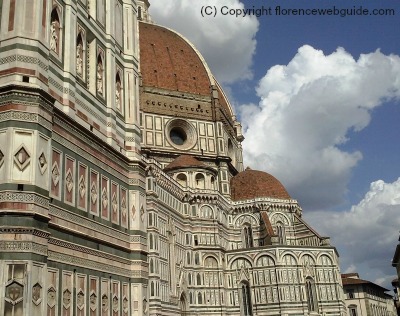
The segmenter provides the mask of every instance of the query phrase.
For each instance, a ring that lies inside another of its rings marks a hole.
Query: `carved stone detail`
[[[66,176],[66,187],[69,193],[73,189],[74,185],[73,177],[72,174],[71,169],[68,169]]]
[[[105,312],[108,310],[109,306],[108,307],[109,303],[108,296],[105,294],[103,294],[102,299],[102,303],[101,301],[102,307],[102,311]]]
[[[112,303],[112,307],[114,312],[117,313],[119,309],[119,300],[117,296],[114,296],[113,299]]]
[[[129,302],[127,298],[128,297],[124,297],[122,303],[123,312],[127,314],[129,310]]]
[[[51,308],[53,308],[55,306],[56,300],[56,291],[54,287],[50,287],[48,290],[47,295],[47,305]]]
[[[117,195],[114,191],[112,199],[112,209],[114,213],[116,213],[118,209],[118,206]]]
[[[10,304],[15,305],[22,301],[23,299],[23,292],[24,288],[22,284],[14,280],[14,281],[7,286],[6,287],[5,300],[10,303]]]
[[[85,298],[84,294],[82,290],[80,290],[77,295],[77,302],[76,300],[77,307],[80,311],[81,310],[84,308],[85,302]]]
[[[68,309],[70,307],[71,303],[71,291],[69,289],[65,289],[67,290],[64,290],[63,295],[63,305],[65,309]]]
[[[21,145],[18,149],[14,155],[14,161],[17,167],[22,171],[29,165],[30,161],[30,155],[24,145]]]
[[[41,303],[42,299],[42,286],[38,283],[36,283],[32,288],[32,302],[37,306]]]
[[[103,188],[102,193],[102,205],[105,210],[108,206],[108,199],[107,192],[106,188]]]
[[[57,162],[54,162],[52,168],[52,175],[51,175],[54,186],[57,186],[59,182],[60,178],[60,173],[59,168]]]
[[[92,311],[95,311],[97,308],[97,297],[95,293],[93,291],[91,295],[90,294],[89,305],[91,306],[89,306]]]
[[[38,163],[39,169],[42,175],[44,174],[47,169],[48,164],[47,161],[46,156],[45,158],[44,152],[42,152],[39,157],[38,159]]]
[[[82,174],[79,180],[79,193],[81,198],[83,198],[85,196],[86,190],[86,186],[85,179],[83,175]]]
[[[92,204],[95,204],[97,200],[98,196],[96,185],[94,182],[93,182],[91,186],[91,198]]]

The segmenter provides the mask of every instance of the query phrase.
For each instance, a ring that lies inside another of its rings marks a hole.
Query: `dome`
[[[231,197],[233,201],[245,200],[264,197],[280,199],[292,199],[282,184],[276,178],[269,174],[265,172],[256,170],[251,170],[250,168],[246,168],[246,170],[239,173],[231,179],[230,183],[231,189]]]
[[[208,67],[203,58],[193,45],[182,36],[174,31],[158,25],[141,22],[139,23],[140,57],[140,64],[143,86],[152,87],[181,92],[201,95],[210,96],[211,92],[211,86],[214,85],[214,80]]]
[[[178,169],[187,168],[207,168],[207,166],[203,163],[192,156],[188,155],[180,155],[164,168],[165,173],[166,172]]]
[[[166,93],[170,98],[164,99],[150,97],[157,105],[153,106],[146,96],[141,102],[144,112],[156,112],[160,114],[166,114],[159,109],[165,107],[171,115],[182,116],[185,110],[188,117],[207,120],[228,120],[232,126],[234,114],[233,109],[220,84],[216,81],[203,57],[193,44],[177,32],[161,26],[144,22],[139,22],[140,60],[140,70],[142,78],[142,85],[146,91],[141,95],[158,90],[162,90],[161,94]],[[216,106],[219,110],[214,115],[211,104],[217,95]],[[182,100],[185,100],[185,104],[182,108]],[[179,105],[181,111],[176,111]]]

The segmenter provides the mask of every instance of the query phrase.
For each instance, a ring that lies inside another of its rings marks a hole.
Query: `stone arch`
[[[202,205],[200,209],[200,216],[201,218],[210,219],[215,219],[214,212],[213,208],[209,205]]]
[[[243,257],[235,258],[234,258],[230,264],[229,263],[230,269],[235,270],[243,268],[241,267],[248,268],[252,268],[252,262],[250,258],[246,256],[247,257],[241,256]]]
[[[289,219],[284,213],[280,212],[276,212],[272,214],[271,213],[270,220],[273,226],[277,224],[277,222],[281,222],[286,226],[290,226],[290,221]]]
[[[320,254],[317,258],[317,262],[319,265],[328,266],[333,266],[333,264],[334,260],[332,259],[330,255],[326,254]]]
[[[238,228],[243,227],[241,226],[245,223],[251,224],[253,226],[258,226],[258,222],[256,218],[253,214],[240,214],[242,215],[238,215],[234,220],[234,226]]]
[[[204,267],[209,268],[218,268],[218,260],[213,256],[210,255],[208,256],[204,259]]]
[[[205,177],[203,173],[197,173],[195,176],[195,178],[196,188],[201,189],[205,189]]]
[[[304,265],[307,264],[314,266],[315,266],[317,261],[314,255],[310,253],[303,253],[300,257],[300,263]]]
[[[187,187],[187,177],[185,173],[180,173],[176,175],[176,181],[183,187]]]
[[[62,12],[60,7],[57,4],[53,6],[50,16],[50,50],[54,52],[58,55],[61,56],[62,48],[62,33],[61,29],[62,21]]]
[[[282,263],[288,266],[296,266],[298,263],[298,261],[296,257],[293,253],[286,253],[282,255],[281,260]]]
[[[255,260],[256,264],[254,264],[258,267],[267,267],[274,266],[276,261],[275,260],[272,256],[268,255],[262,254]]]

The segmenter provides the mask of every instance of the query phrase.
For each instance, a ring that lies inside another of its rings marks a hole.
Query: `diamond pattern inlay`
[[[21,145],[17,151],[14,156],[14,161],[18,168],[22,171],[29,165],[30,161],[30,156],[27,150],[24,145]]]
[[[38,159],[38,163],[41,174],[43,175],[47,168],[47,160],[43,152],[42,152]]]
[[[79,182],[79,193],[82,199],[85,195],[86,191],[86,186],[85,179],[83,175],[81,175]]]
[[[68,169],[66,177],[66,187],[69,193],[70,191],[71,193],[71,189],[72,190],[74,185],[72,173],[70,169]]]
[[[4,161],[4,155],[2,151],[0,149],[0,167],[1,167]]]
[[[59,182],[60,178],[60,174],[57,162],[56,161],[53,165],[52,171],[52,175],[51,175],[53,182],[54,186],[58,186],[57,185]]]
[[[91,186],[91,198],[92,204],[95,204],[97,200],[98,195],[97,193],[96,184],[93,182]]]

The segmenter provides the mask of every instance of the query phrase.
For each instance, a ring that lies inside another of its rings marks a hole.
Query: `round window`
[[[170,138],[173,143],[180,146],[184,144],[187,138],[187,136],[185,132],[182,128],[178,127],[173,127],[170,132]]]
[[[182,119],[173,119],[168,122],[166,126],[165,135],[169,143],[174,147],[178,149],[185,150],[191,149],[196,143],[197,139],[197,135],[195,127],[187,121]]]

